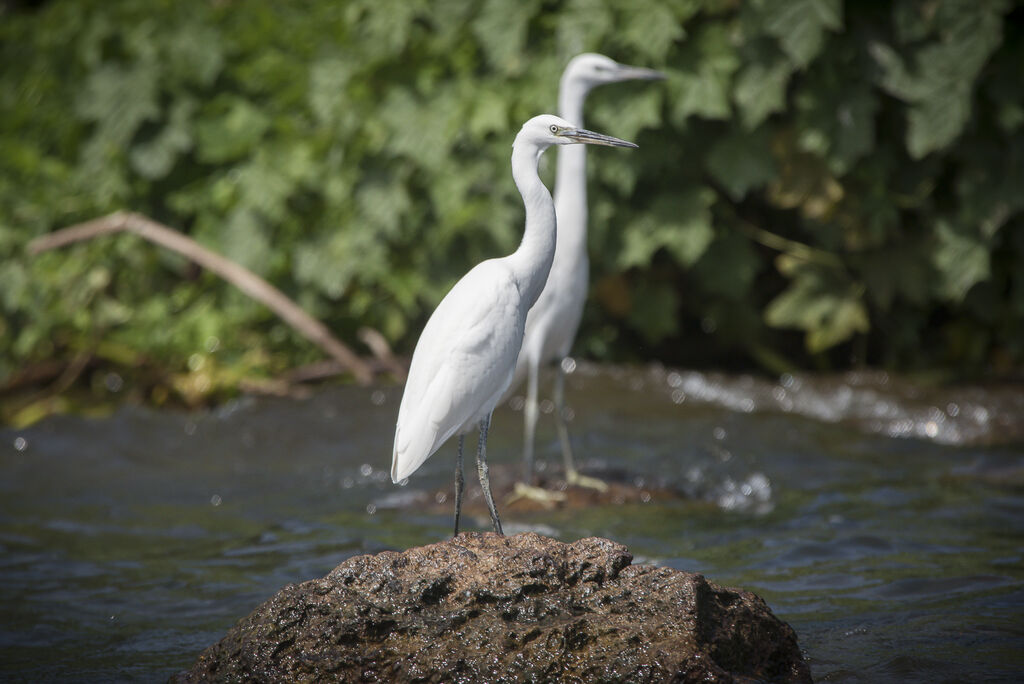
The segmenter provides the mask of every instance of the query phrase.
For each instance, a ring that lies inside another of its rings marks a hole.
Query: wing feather
[[[522,339],[524,318],[519,306],[520,296],[511,273],[501,259],[482,262],[460,280],[444,298],[428,321],[417,344],[399,411],[393,454],[392,477],[396,482],[410,475],[452,435],[465,432],[492,410],[511,380]]]

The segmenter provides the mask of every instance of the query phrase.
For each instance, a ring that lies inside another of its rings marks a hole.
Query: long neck
[[[568,254],[586,254],[587,199],[586,176],[586,145],[566,145],[559,148],[554,197],[558,221],[558,246],[560,252],[564,250]],[[570,78],[563,78],[559,90],[559,115],[576,126],[583,126],[583,108],[588,89],[578,81]]]
[[[518,141],[513,147],[512,164],[513,179],[522,196],[525,208],[525,229],[523,238],[517,250],[509,257],[524,303],[529,307],[533,306],[543,289],[553,261],[556,237],[556,223],[554,205],[550,194],[538,175],[538,164],[542,150],[533,144],[522,144]]]

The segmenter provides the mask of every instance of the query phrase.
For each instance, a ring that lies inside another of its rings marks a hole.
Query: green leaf
[[[751,242],[734,231],[730,231],[715,238],[694,266],[694,274],[702,289],[712,294],[738,301],[747,295],[761,266],[761,261]]]
[[[849,82],[836,75],[830,74],[826,77],[812,77],[811,83],[795,98],[800,132],[798,142],[800,148],[827,159],[831,170],[838,174],[846,172],[857,160],[870,153],[875,144],[875,117],[879,107],[879,99],[867,84]]]
[[[318,122],[326,124],[335,122],[341,117],[345,107],[346,96],[345,89],[353,75],[355,65],[349,60],[338,57],[326,57],[316,61],[310,66],[309,106]]]
[[[743,125],[748,129],[754,129],[772,113],[783,110],[785,103],[786,87],[792,72],[792,65],[787,60],[781,60],[767,67],[760,63],[753,63],[744,68],[737,78],[734,90],[733,97],[740,110]]]
[[[909,108],[906,142],[907,149],[913,158],[919,159],[931,152],[945,147],[958,137],[970,116],[971,108],[970,94],[958,85],[946,90],[938,92]]]
[[[712,24],[702,28],[695,37],[695,45],[697,66],[693,71],[683,73],[670,81],[669,87],[678,91],[674,97],[675,104],[673,114],[674,120],[683,121],[691,114],[710,119],[728,119],[732,113],[729,96],[732,77],[741,64],[732,40],[729,35],[730,27],[722,24]]]
[[[761,10],[767,32],[779,39],[782,48],[797,65],[805,68],[821,51],[826,30],[839,31],[843,26],[843,15],[842,0],[764,0]]]
[[[957,229],[947,221],[941,219],[936,226],[936,243],[932,253],[932,262],[940,277],[936,285],[939,293],[943,298],[955,302],[962,301],[969,290],[977,283],[988,279],[990,274],[989,250],[983,242],[963,231]]]
[[[769,135],[767,129],[761,128],[753,132],[748,132],[741,129],[716,141],[709,152],[706,163],[708,170],[716,180],[724,186],[733,200],[741,200],[749,190],[763,185],[775,177],[776,171],[775,163],[771,153]]]
[[[90,75],[75,102],[75,111],[80,117],[100,124],[96,136],[113,145],[124,146],[143,122],[154,119],[158,116],[157,89],[159,74],[156,66],[146,61],[128,68],[112,64],[102,66]]]
[[[703,65],[697,74],[683,74],[678,78],[681,95],[675,100],[674,117],[678,120],[684,120],[687,116],[695,115],[710,119],[727,119],[731,114],[729,95],[730,76]]]
[[[660,88],[649,87],[638,91],[634,90],[628,98],[603,98],[590,107],[590,116],[599,130],[615,130],[614,136],[634,141],[642,129],[658,127],[661,121],[661,104],[664,96]]]
[[[558,15],[556,44],[564,61],[596,44],[600,44],[600,40],[616,25],[609,5],[601,0],[570,0]]]
[[[872,299],[882,311],[886,311],[892,308],[894,300],[899,298],[916,306],[924,306],[928,299],[933,276],[933,270],[927,258],[927,253],[920,244],[912,243],[905,245],[892,246],[865,254],[860,270]]]
[[[190,126],[190,120],[195,109],[194,100],[183,98],[173,103],[169,119],[163,129],[151,140],[133,147],[130,154],[130,158],[133,168],[143,177],[154,180],[165,177],[171,170],[179,155],[191,149],[193,142]]]
[[[857,332],[864,333],[868,332],[870,328],[869,318],[865,306],[859,298],[845,297],[835,303],[820,325],[810,330],[807,335],[806,342],[809,351],[813,353],[820,352],[847,340]]]
[[[184,82],[194,81],[203,86],[210,86],[222,71],[224,64],[224,56],[222,52],[224,41],[219,32],[211,26],[197,22],[190,22],[178,28],[167,40],[168,50],[167,66],[171,73]]]
[[[646,341],[654,345],[677,332],[678,326],[678,295],[674,286],[667,283],[653,282],[647,279],[641,279],[630,294],[631,306],[627,319],[630,326],[639,331]]]
[[[225,95],[213,103],[196,124],[197,148],[197,155],[201,162],[220,163],[240,158],[250,152],[260,142],[270,123],[269,117],[249,101],[236,96]]]
[[[905,59],[892,47],[878,43],[871,45],[870,53],[881,68],[880,85],[890,93],[910,103],[906,143],[908,152],[917,159],[946,146],[959,136],[971,114],[971,99],[975,81],[982,68],[1002,41],[1002,13],[1007,10],[1007,3],[997,1],[988,3],[943,2],[938,4],[937,11],[943,16],[936,20],[946,30],[911,54],[910,62],[914,67],[908,67]],[[909,35],[918,36],[924,32],[916,27]]]
[[[795,275],[789,287],[772,301],[765,310],[765,321],[769,326],[781,328],[796,328],[806,331],[805,343],[809,351],[815,353],[825,350],[848,339],[858,332],[865,333],[871,328],[866,308],[859,293],[848,284],[829,276],[820,269],[809,265],[798,266],[794,270]]]
[[[507,74],[518,74],[523,69],[528,25],[536,10],[537,0],[525,0],[517,2],[508,2],[504,0],[485,0],[479,15],[472,21],[472,29],[489,63],[500,72]]]
[[[674,197],[659,197],[647,212],[630,223],[626,231],[625,245],[619,257],[619,263],[622,268],[647,265],[656,251],[665,247],[683,266],[690,266],[700,258],[714,237],[710,208],[716,196],[708,188],[687,189]]]
[[[248,208],[240,208],[230,213],[222,222],[213,217],[205,217],[197,230],[198,236],[212,249],[258,273],[265,273],[273,252],[267,227],[256,212]]]
[[[662,62],[674,42],[682,39],[685,34],[682,21],[685,17],[677,17],[667,3],[659,2],[632,2],[623,4],[615,37],[642,55],[653,61]]]
[[[427,168],[438,168],[444,161],[463,123],[462,103],[450,89],[442,89],[432,94],[430,99],[418,100],[408,90],[395,88],[387,97],[380,111],[380,121],[386,128],[387,144],[393,153],[408,155],[412,159]]]

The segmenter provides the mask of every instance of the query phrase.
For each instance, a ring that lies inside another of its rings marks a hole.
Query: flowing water
[[[569,377],[574,441],[587,472],[627,472],[636,482],[668,487],[682,493],[680,500],[505,517],[506,533],[530,529],[568,541],[597,534],[625,543],[639,561],[703,573],[717,583],[756,591],[795,629],[817,681],[854,682],[1020,681],[1024,673],[1024,397],[1016,388],[925,390],[878,375],[817,379],[785,376],[777,382],[650,369],[629,370],[581,367]],[[408,504],[451,479],[454,443],[443,448],[402,488],[391,484],[388,471],[399,387],[322,389],[311,400],[241,400],[199,415],[124,408],[108,419],[57,417],[23,430],[0,429],[0,679],[15,681],[160,681],[191,665],[198,653],[284,584],[320,577],[351,555],[440,541],[450,534],[451,517]],[[515,461],[522,421],[514,402],[496,412],[489,445],[492,462]],[[557,463],[558,445],[550,416],[541,415],[539,454]],[[468,527],[485,528],[486,520],[470,519]]]

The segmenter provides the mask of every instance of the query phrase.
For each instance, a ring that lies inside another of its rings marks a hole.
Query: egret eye
[[[558,126],[553,124],[553,125],[550,126],[550,130],[553,134],[557,134],[558,130]]]

